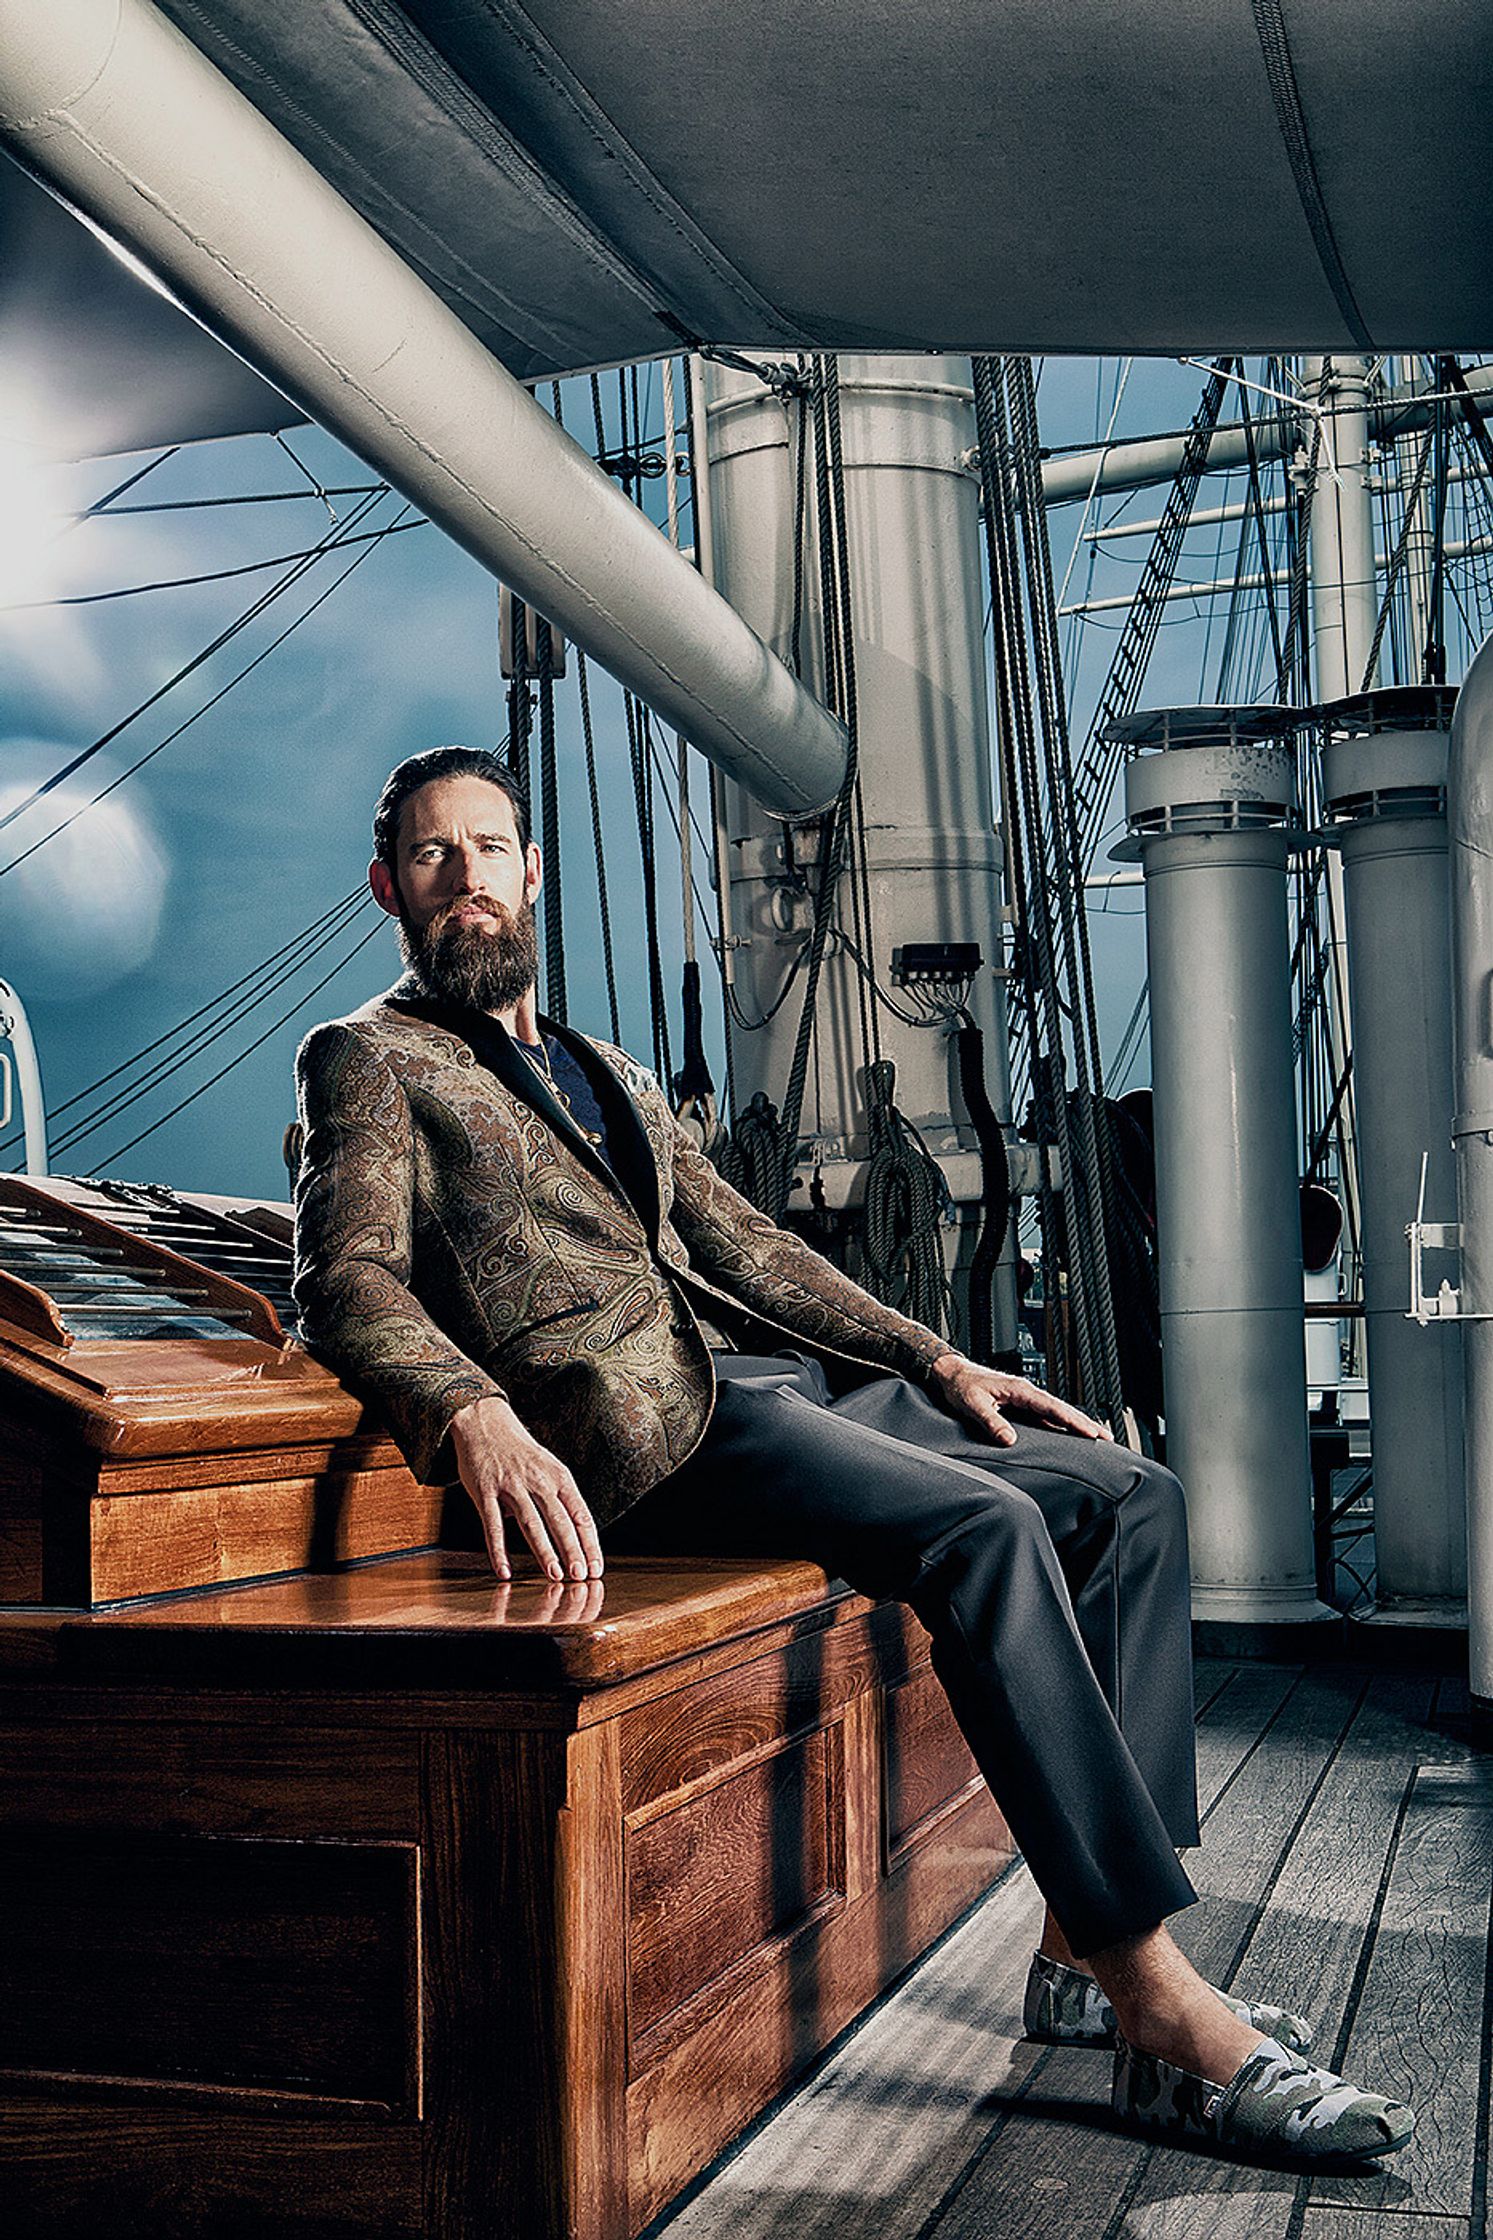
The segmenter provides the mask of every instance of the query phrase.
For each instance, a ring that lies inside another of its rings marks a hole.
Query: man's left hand
[[[938,1357],[928,1375],[935,1390],[950,1410],[969,1418],[1001,1445],[1014,1444],[1018,1432],[1001,1411],[1014,1408],[1047,1426],[1087,1438],[1114,1441],[1110,1428],[1026,1378],[980,1365],[954,1351]]]

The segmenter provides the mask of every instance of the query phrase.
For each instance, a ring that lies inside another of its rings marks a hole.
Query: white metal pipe
[[[1470,1687],[1485,1711],[1493,1711],[1493,960],[1493,642],[1490,638],[1478,654],[1460,691],[1453,725],[1448,784],[1448,814],[1453,955],[1454,1119],[1461,1240],[1461,1311],[1464,1316],[1465,1440],[1467,1498]]]
[[[1188,518],[1188,530],[1240,522],[1258,511],[1266,515],[1280,515],[1291,502],[1287,497],[1263,495],[1258,507],[1247,500],[1206,508],[1194,508]],[[1091,526],[1080,531],[1080,542],[1105,544],[1118,540],[1154,536],[1164,523],[1159,516],[1140,520],[1122,519],[1106,525]],[[1396,465],[1388,473],[1376,472],[1371,477],[1371,487],[1375,493],[1409,491],[1414,479],[1413,465],[1405,472]],[[1450,484],[1482,479],[1481,470],[1471,474],[1466,467],[1452,466],[1444,479]],[[1488,549],[1490,540],[1480,539],[1459,548],[1463,552]],[[1375,562],[1381,570],[1388,564],[1382,555]],[[1447,557],[1455,556],[1448,548]]]
[[[1100,446],[1046,460],[1042,467],[1044,497],[1049,507],[1084,500],[1091,495],[1166,485],[1176,480],[1188,439],[1182,434]],[[1428,425],[1435,408],[1424,388],[1401,389],[1374,402],[1369,423],[1375,440]],[[1209,450],[1209,471],[1218,472],[1247,465],[1250,448],[1242,424],[1226,424],[1216,429]],[[1272,418],[1261,418],[1252,429],[1256,459],[1274,459],[1294,452],[1300,439],[1297,428],[1283,434]],[[1469,368],[1465,376],[1469,389],[1480,398],[1493,393],[1493,366]]]
[[[832,798],[844,773],[844,730],[387,244],[207,59],[146,0],[0,0],[0,134],[23,164],[160,276],[198,318],[382,473],[455,539],[777,813],[806,814]]]
[[[1144,864],[1157,1176],[1157,1209],[1168,1459],[1187,1486],[1196,1617],[1218,1623],[1257,1626],[1315,1621],[1328,1615],[1315,1595],[1286,896],[1287,831],[1278,819],[1293,795],[1289,750],[1235,745],[1179,745],[1127,765],[1127,806]],[[1247,806],[1256,822],[1230,830]]]
[[[1369,485],[1368,362],[1356,356],[1305,360],[1305,389],[1329,417],[1320,448],[1311,498],[1310,545],[1314,651],[1318,699],[1325,702],[1368,689],[1374,680],[1364,675],[1377,621],[1372,499]]]
[[[1422,1159],[1428,1154],[1428,1205],[1444,1218],[1456,1182],[1452,1150],[1451,970],[1445,817],[1421,812],[1446,779],[1447,738],[1442,730],[1387,731],[1333,740],[1325,757],[1324,795],[1360,812],[1337,829],[1343,863],[1360,1173],[1365,1338],[1371,1426],[1378,1617],[1391,1622],[1461,1623],[1466,1590],[1460,1331],[1448,1323],[1419,1326],[1407,1317],[1407,1223],[1414,1218]]]
[[[1216,597],[1290,583],[1289,570],[1277,570],[1268,577],[1259,572],[1215,578],[1204,582],[1173,583],[1155,595],[1163,602],[1176,602],[1193,598]],[[1134,602],[1134,589],[1124,593],[1067,603],[1058,610],[1064,616],[1128,609]],[[1493,550],[1493,535],[1449,540],[1443,545],[1443,556],[1447,561],[1484,556]],[[1374,564],[1377,575],[1388,572],[1390,555],[1376,554]]]

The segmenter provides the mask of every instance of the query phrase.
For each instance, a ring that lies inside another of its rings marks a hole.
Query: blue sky
[[[382,541],[283,645],[143,768],[0,881],[0,969],[27,1001],[53,1109],[134,1056],[364,883],[369,806],[385,773],[403,754],[442,740],[494,741],[505,729],[493,581],[436,530],[424,525]],[[268,435],[183,448],[118,501],[123,506],[301,490],[283,502],[108,516],[29,546],[18,528],[0,557],[0,814],[142,702],[276,579],[276,571],[83,605],[16,605],[237,567],[305,548],[333,527],[327,504],[310,485],[364,487],[376,478],[331,438],[309,427],[289,435],[300,466]],[[283,985],[167,1082],[53,1159],[59,1170],[113,1173],[210,1190],[284,1196],[279,1140],[292,1111],[291,1056],[305,1028],[386,986],[398,967],[394,936],[368,907]],[[59,825],[219,690],[347,564],[328,560],[41,804],[0,833],[0,868]],[[619,928],[624,1039],[646,1056],[651,1046],[641,952],[640,875],[619,693],[593,671],[609,879]],[[609,1028],[601,972],[576,969],[598,951],[594,876],[573,678],[561,689],[560,758],[572,1018],[594,1032]],[[1095,898],[1096,968],[1105,1045],[1112,1050],[1129,1016],[1144,965],[1138,894]],[[1046,442],[1090,442],[1109,425],[1121,373],[1115,361],[1049,361],[1039,391]],[[1211,696],[1219,630],[1180,605],[1164,627],[1145,697],[1152,705]],[[1193,367],[1136,363],[1114,413],[1116,434],[1186,426],[1203,380]],[[1122,617],[1107,614],[1069,632],[1067,651],[1077,713],[1092,703]],[[151,457],[77,464],[49,477],[48,503],[64,512],[93,503]],[[1141,537],[1092,562],[1086,545],[1072,570],[1069,598],[1131,584],[1147,546]],[[293,1008],[296,1014],[213,1087],[131,1149],[128,1141]],[[678,860],[665,850],[664,918],[671,986],[679,985]],[[1196,536],[1186,568],[1199,580],[1232,568],[1219,531]],[[1078,523],[1076,506],[1054,516],[1055,565],[1062,580]],[[1106,514],[1155,515],[1164,493],[1146,491]],[[359,528],[396,520],[398,500],[384,499]],[[590,425],[583,384],[566,420]],[[361,500],[348,494],[330,501],[344,523]],[[659,423],[657,372],[648,373],[654,429]]]

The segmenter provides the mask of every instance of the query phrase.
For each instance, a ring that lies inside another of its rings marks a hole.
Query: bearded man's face
[[[538,852],[521,844],[512,801],[500,787],[465,773],[432,780],[405,802],[399,825],[396,871],[374,866],[374,890],[385,907],[397,912],[404,959],[428,996],[495,1014],[511,1010],[533,986],[537,976],[537,933],[532,904],[539,882]]]
[[[513,1008],[534,984],[537,974],[537,931],[532,904],[523,899],[511,914],[496,903],[490,913],[474,916],[466,904],[459,901],[446,906],[421,928],[405,911],[400,916],[400,943],[405,962],[427,995],[442,1001],[496,1014]]]

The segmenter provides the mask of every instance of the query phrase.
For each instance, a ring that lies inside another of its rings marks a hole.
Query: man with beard
[[[1027,1987],[1028,2030],[1056,2043],[1117,2046],[1113,2104],[1128,2118],[1238,2146],[1381,2155],[1409,2137],[1409,2111],[1302,2063],[1309,2027],[1281,2009],[1236,2003],[1202,1983],[1162,1924],[1194,1896],[1175,1847],[1196,1842],[1186,1531],[1179,1486],[1165,1470],[1116,1446],[1102,1426],[1023,1379],[984,1367],[875,1299],[732,1191],[678,1125],[656,1081],[630,1057],[538,1015],[533,907],[542,876],[520,787],[495,755],[453,746],[410,758],[388,779],[375,813],[372,892],[399,922],[408,975],[386,995],[309,1036],[298,1058],[304,1145],[298,1190],[296,1294],[308,1343],[378,1402],[417,1477],[462,1481],[479,1513],[494,1570],[508,1580],[514,1526],[551,1582],[601,1580],[606,1546],[634,1551],[806,1555],[868,1594],[902,1596],[930,1631],[934,1669],[1051,1910]]]

